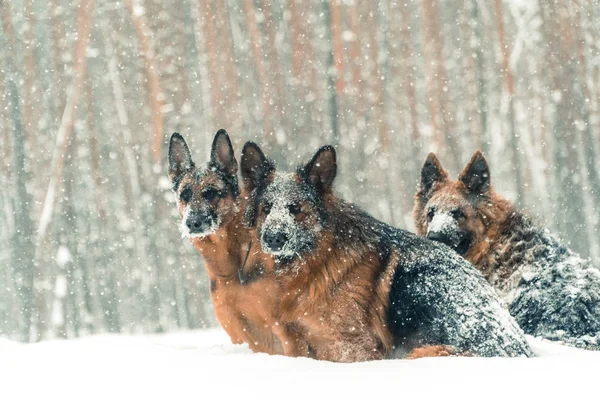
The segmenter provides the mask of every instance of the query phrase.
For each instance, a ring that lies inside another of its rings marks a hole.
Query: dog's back
[[[318,151],[310,162],[293,173],[279,173],[273,170],[261,171],[264,156],[259,153],[242,168],[251,178],[261,182],[257,187],[263,189],[254,199],[255,205],[250,213],[256,222],[257,237],[264,251],[275,256],[277,273],[282,286],[282,296],[279,306],[282,321],[295,324],[318,358],[335,361],[361,361],[377,359],[388,355],[395,345],[398,354],[407,354],[424,346],[448,345],[456,352],[485,356],[514,356],[531,354],[522,332],[485,279],[467,262],[449,249],[396,229],[372,217],[354,205],[336,197],[331,188],[336,172],[335,150],[326,145]]]
[[[418,348],[425,346],[442,344],[451,346],[456,352],[487,357],[504,356],[531,356],[532,354],[521,329],[493,288],[471,264],[442,244],[427,240],[409,232],[392,227],[374,218],[354,205],[341,201],[343,217],[346,222],[338,232],[354,231],[360,234],[353,240],[340,235],[337,246],[348,249],[374,248],[379,256],[377,269],[381,273],[375,277],[386,278],[386,271],[394,271],[386,289],[378,292],[386,295],[387,315],[385,315],[387,329],[391,332],[394,356],[403,356]],[[370,286],[378,289],[378,283],[375,278]],[[369,255],[367,250],[363,256]]]
[[[515,210],[505,222],[504,236],[498,238],[495,248],[504,250],[499,253],[497,263],[503,267],[494,269],[498,271],[513,271],[507,278],[497,272],[490,275],[491,281],[505,293],[510,306],[510,310],[526,333],[551,339],[562,340],[574,345],[600,349],[600,279],[600,271],[589,262],[571,251],[546,231],[536,226],[529,217]]]
[[[397,348],[403,348],[407,343],[411,347],[433,343],[450,343],[460,351],[483,356],[509,356],[532,355],[521,330],[493,289],[479,272],[458,255],[450,252],[446,246],[436,244],[404,231],[395,231],[391,234],[398,250],[402,255],[391,286],[389,317]]]

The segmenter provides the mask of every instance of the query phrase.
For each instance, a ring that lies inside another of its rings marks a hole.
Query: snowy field
[[[211,330],[143,336],[103,335],[74,340],[56,340],[33,344],[19,344],[0,339],[0,399],[206,399],[211,398],[234,399],[322,399],[371,399],[381,395],[387,398],[511,399],[598,398],[599,392],[600,353],[574,349],[530,338],[530,342],[538,357],[530,359],[432,358],[412,361],[396,360],[361,363],[349,365],[252,353],[247,347],[232,345],[223,330]]]

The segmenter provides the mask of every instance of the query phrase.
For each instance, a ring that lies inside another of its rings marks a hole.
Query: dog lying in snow
[[[450,246],[475,266],[507,301],[511,313],[526,333],[554,340],[561,340],[574,346],[600,350],[600,271],[563,245],[545,230],[536,225],[531,218],[516,209],[508,201],[497,194],[491,185],[489,167],[481,152],[476,152],[457,180],[451,180],[434,154],[430,153],[421,171],[420,187],[415,197],[414,220],[418,234]]]
[[[332,186],[337,171],[336,154],[331,146],[322,147],[309,162],[294,172],[281,173],[269,162],[256,144],[246,143],[241,168],[249,197],[245,212],[245,224],[254,231],[263,251],[275,259],[275,275],[280,287],[277,319],[294,330],[308,346],[299,350],[307,353],[287,355],[309,355],[318,359],[342,362],[373,360],[396,355],[442,355],[462,353],[483,356],[530,356],[531,352],[521,330],[493,289],[476,269],[445,246],[392,227],[373,218],[355,206],[339,198],[333,193]]]

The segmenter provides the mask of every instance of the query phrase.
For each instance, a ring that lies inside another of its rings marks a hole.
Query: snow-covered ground
[[[449,399],[510,399],[599,398],[600,353],[574,349],[530,338],[530,342],[538,357],[530,359],[434,358],[411,361],[393,360],[352,364],[340,364],[252,353],[247,347],[232,345],[223,330],[211,330],[143,336],[104,335],[72,340],[56,340],[33,344],[20,344],[0,339],[0,399],[206,399],[210,398],[233,399],[283,399],[370,399],[380,396],[391,399],[424,398]]]

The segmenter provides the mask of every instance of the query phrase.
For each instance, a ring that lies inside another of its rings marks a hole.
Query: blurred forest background
[[[347,0],[218,0],[0,0],[0,188],[0,335],[25,341],[106,332],[153,332],[182,328],[199,328],[215,324],[201,257],[179,236],[177,215],[166,174],[167,139],[174,130],[185,135],[198,163],[206,161],[213,135],[221,127],[230,131],[237,153],[248,138],[257,141],[284,168],[306,160],[319,146],[330,142],[338,148],[340,171],[336,190],[380,219],[413,231],[411,209],[421,166],[428,152],[434,150],[455,177],[476,149],[482,149],[490,162],[496,190],[530,211],[581,254],[599,259],[600,163],[600,7],[597,0],[386,0],[378,2]]]

